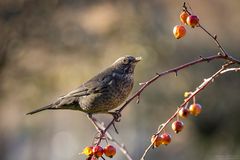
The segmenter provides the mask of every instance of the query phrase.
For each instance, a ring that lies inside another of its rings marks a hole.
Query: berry
[[[171,135],[167,133],[163,133],[160,137],[161,137],[162,141],[161,139],[161,144],[163,144],[168,145],[171,141]]]
[[[185,11],[182,11],[180,15],[180,20],[183,24],[187,24],[186,19],[187,21],[187,18],[189,15],[190,14]]]
[[[179,116],[183,118],[186,118],[189,114],[189,110],[188,109],[183,107],[183,108],[180,109],[178,113]]]
[[[84,148],[82,153],[80,154],[85,154],[87,156],[92,156],[93,154],[93,147],[89,146],[88,146]]]
[[[116,151],[115,147],[114,147],[111,145],[107,145],[104,149],[104,154],[108,157],[112,158],[116,153]]]
[[[93,155],[97,158],[102,156],[103,154],[103,148],[100,146],[94,146],[92,150],[93,150]]]
[[[172,129],[176,132],[174,133],[179,133],[183,128],[184,127],[184,123],[181,121],[176,121],[172,123]]]
[[[190,114],[191,114],[195,116],[197,116],[201,113],[202,107],[200,104],[194,103],[191,105],[190,104],[189,110]]]
[[[185,36],[186,32],[186,30],[184,26],[180,25],[176,25],[173,29],[173,33],[176,39],[180,39],[181,37]]]
[[[187,20],[187,24],[193,28],[197,25],[199,24],[199,18],[195,15],[190,15],[189,17],[188,15],[186,22]]]
[[[162,138],[158,135],[153,135],[151,139],[151,143],[153,143],[153,147],[159,147],[162,143]]]

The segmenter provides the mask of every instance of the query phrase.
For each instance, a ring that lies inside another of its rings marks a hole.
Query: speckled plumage
[[[132,56],[126,56],[120,58],[114,62],[111,66],[95,76],[88,81],[83,84],[76,89],[65,95],[60,97],[54,102],[46,106],[28,113],[26,114],[33,114],[41,111],[51,109],[49,110],[60,109],[69,109],[82,111],[89,114],[100,113],[107,112],[117,107],[124,102],[130,93],[133,87],[134,81],[134,71],[136,63],[142,59],[139,57],[136,58]]]

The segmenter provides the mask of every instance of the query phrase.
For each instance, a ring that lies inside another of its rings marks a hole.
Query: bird
[[[116,108],[122,104],[126,100],[130,93],[133,87],[134,83],[134,72],[136,64],[143,58],[127,55],[117,59],[114,63],[104,70],[96,75],[92,78],[81,85],[77,88],[62,96],[61,96],[51,103],[45,106],[32,111],[27,113],[27,115],[31,115],[45,110],[58,110],[65,109],[81,111],[88,114],[90,117],[92,114],[103,113],[114,113],[110,111]]]

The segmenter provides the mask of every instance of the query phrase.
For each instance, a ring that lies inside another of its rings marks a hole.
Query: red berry
[[[189,114],[189,110],[188,109],[183,107],[183,108],[180,109],[178,113],[179,116],[183,118],[186,118]]]
[[[186,20],[189,15],[186,11],[182,11],[180,15],[180,21],[184,24],[188,23],[186,21]]]
[[[179,133],[183,128],[184,127],[184,123],[181,121],[176,121],[172,123],[172,129],[176,132],[174,133]]]
[[[115,147],[114,147],[111,145],[107,145],[104,149],[104,154],[108,157],[112,158],[116,153],[116,151]]]
[[[100,158],[103,154],[103,148],[100,146],[94,146],[93,149],[93,155],[98,158],[99,156]]]
[[[159,147],[162,143],[162,138],[158,135],[153,135],[151,139],[151,143],[153,143],[153,147]]]
[[[202,107],[200,104],[194,103],[191,105],[190,104],[189,110],[190,114],[191,114],[195,116],[197,116],[201,113]]]
[[[171,141],[171,135],[167,133],[163,133],[160,137],[161,137],[162,141],[161,139],[161,144],[163,144],[168,145]]]
[[[199,24],[199,18],[195,15],[190,15],[189,17],[188,15],[186,22],[187,20],[187,24],[193,28],[197,25]]]
[[[181,37],[185,36],[186,32],[186,30],[184,26],[180,25],[176,25],[173,29],[173,33],[176,39],[180,39]]]

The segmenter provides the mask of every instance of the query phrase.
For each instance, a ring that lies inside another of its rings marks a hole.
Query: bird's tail
[[[28,113],[25,114],[27,115],[31,115],[45,110],[52,109],[53,108],[53,104],[49,104],[49,105],[42,107],[38,109],[32,111]]]

